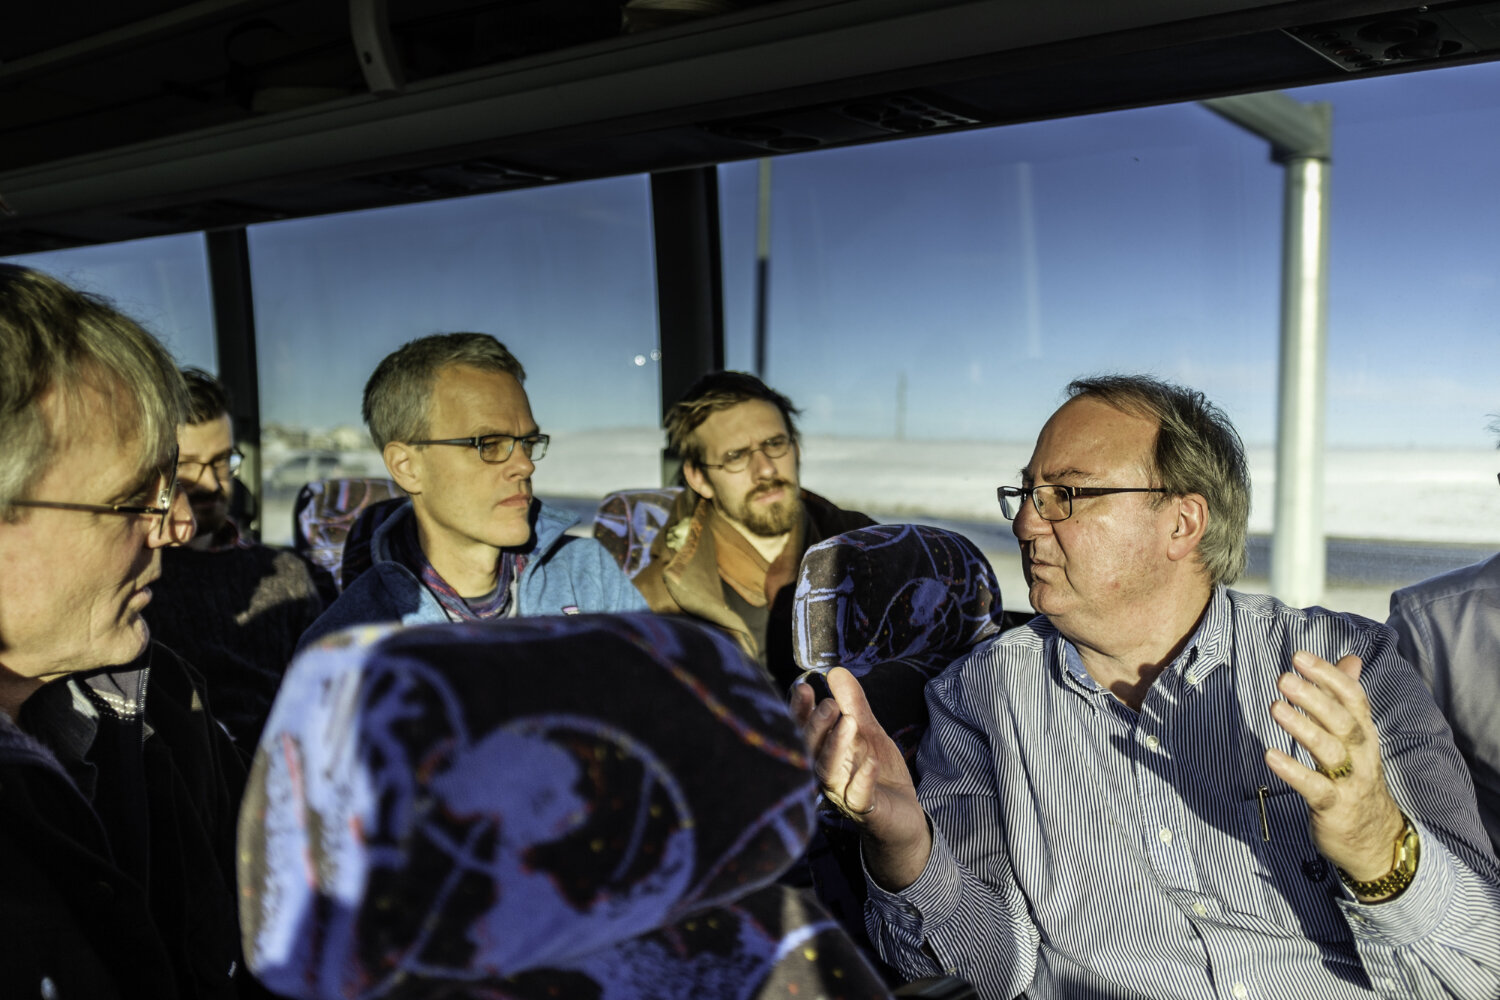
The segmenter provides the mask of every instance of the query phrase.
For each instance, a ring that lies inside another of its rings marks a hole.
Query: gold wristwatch
[[[1404,826],[1396,841],[1393,868],[1385,875],[1371,881],[1358,881],[1350,877],[1341,867],[1337,872],[1346,886],[1358,897],[1367,898],[1384,897],[1377,902],[1385,902],[1395,898],[1412,882],[1417,870],[1420,852],[1420,840],[1418,832],[1408,817],[1403,813]]]

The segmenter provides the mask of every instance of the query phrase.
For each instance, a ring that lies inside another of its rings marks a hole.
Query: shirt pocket
[[[1221,897],[1228,909],[1296,936],[1322,942],[1349,940],[1349,929],[1335,901],[1339,893],[1337,872],[1312,843],[1308,828],[1308,812],[1304,800],[1291,790],[1264,797],[1264,809],[1256,796],[1239,804],[1239,836],[1248,847],[1250,872],[1244,877],[1229,876],[1221,881]]]

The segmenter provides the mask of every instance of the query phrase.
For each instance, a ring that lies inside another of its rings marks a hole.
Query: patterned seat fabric
[[[794,655],[805,672],[822,673],[843,665],[860,680],[874,714],[912,765],[928,720],[923,690],[927,682],[977,643],[1001,632],[1002,613],[999,587],[992,567],[973,543],[958,533],[926,525],[884,524],[843,533],[811,547],[803,558],[793,609]],[[840,813],[824,810],[804,861],[819,897],[892,984],[897,981],[894,971],[880,964],[865,933],[863,915],[866,893],[857,829]]]
[[[823,672],[841,665],[860,678],[877,718],[910,756],[927,722],[922,690],[926,682],[969,648],[1002,630],[999,586],[992,568],[977,547],[964,536],[941,528],[910,524],[884,524],[847,532],[811,547],[804,556],[793,607],[794,655],[802,669]]]
[[[814,784],[803,744],[778,694],[730,640],[687,621],[638,614],[535,618],[416,627],[371,626],[334,636],[304,652],[291,667],[262,738],[241,816],[239,858],[245,950],[253,972],[272,990],[294,998],[478,997],[614,1000],[777,996],[886,997],[885,987],[837,925],[812,899],[773,882],[801,852],[813,823]]]
[[[293,548],[326,575],[336,594],[350,581],[341,575],[345,547],[351,530],[365,509],[388,498],[406,496],[393,480],[378,478],[341,478],[309,482],[300,489],[293,508]]]
[[[683,487],[665,487],[657,489],[622,490],[608,494],[600,504],[594,520],[594,536],[614,557],[628,577],[633,577],[650,562],[652,540],[663,527],[674,504],[682,492]]]

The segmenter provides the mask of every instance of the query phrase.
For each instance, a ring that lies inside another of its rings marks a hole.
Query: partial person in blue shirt
[[[364,392],[363,415],[390,474],[410,498],[383,522],[371,538],[372,566],[353,581],[303,636],[302,647],[334,631],[359,624],[391,622],[410,624],[536,615],[645,610],[645,601],[604,548],[595,540],[565,534],[577,518],[547,507],[533,495],[531,477],[549,442],[530,411],[521,364],[496,338],[481,333],[450,333],[414,339],[384,359],[372,375]]]
[[[1241,441],[1225,416],[1197,392],[1143,376],[1108,376],[1073,382],[1067,402],[1045,424],[1019,487],[1000,488],[1001,506],[1014,523],[1036,619],[972,651],[927,687],[931,725],[917,757],[918,787],[849,673],[831,671],[832,697],[817,704],[805,684],[794,690],[792,708],[812,749],[826,799],[858,823],[869,892],[866,925],[883,958],[912,978],[949,971],[975,984],[983,997],[1227,998],[1500,997],[1500,869],[1476,813],[1472,787],[1444,720],[1387,628],[1366,619],[1226,590],[1244,567],[1250,484]]]
[[[1500,851],[1500,554],[1475,564],[1442,574],[1392,593],[1388,623],[1397,633],[1399,651],[1415,668],[1431,690],[1435,701],[1453,729],[1455,743],[1468,766],[1475,788],[1481,817],[1495,850]]]

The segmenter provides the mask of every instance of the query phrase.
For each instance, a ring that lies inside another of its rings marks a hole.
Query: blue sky
[[[906,432],[910,437],[1030,440],[1072,376],[1106,370],[1147,370],[1201,387],[1229,411],[1251,444],[1274,438],[1282,176],[1262,142],[1192,103],[778,158],[775,162],[768,378],[803,406],[806,432],[885,436],[895,432],[897,380],[907,380]],[[527,365],[533,407],[544,427],[559,430],[652,424],[657,414],[653,264],[646,179],[633,177],[255,227],[250,231],[265,419],[314,426],[358,422],[359,391],[377,359],[403,341],[435,330],[474,329],[496,333]],[[1487,414],[1499,411],[1500,317],[1500,63],[1304,88],[1293,97],[1334,103],[1328,443],[1345,447],[1488,447]],[[185,362],[212,365],[211,323],[200,237],[188,236],[24,258],[110,295],[164,337]],[[728,362],[751,365],[756,163],[721,168]]]

